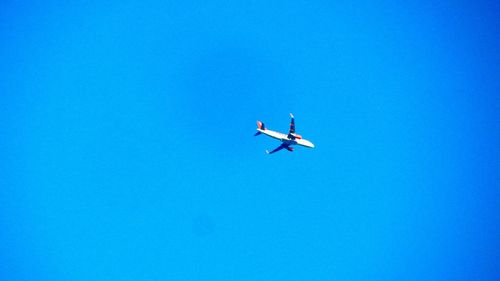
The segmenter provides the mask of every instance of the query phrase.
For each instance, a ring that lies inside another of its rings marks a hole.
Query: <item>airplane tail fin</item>
[[[258,129],[265,130],[265,126],[263,122],[259,121],[257,121],[257,123]]]

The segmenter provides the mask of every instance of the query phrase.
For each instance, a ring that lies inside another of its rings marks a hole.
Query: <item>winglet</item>
[[[290,117],[293,118],[294,118],[294,117],[292,113],[290,113]]]

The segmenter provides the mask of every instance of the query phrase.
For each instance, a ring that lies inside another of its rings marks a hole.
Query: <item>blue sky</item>
[[[499,280],[500,172],[500,104],[499,5],[493,1],[375,1],[315,1],[106,1],[73,1],[69,3],[46,1],[2,1],[0,9],[0,280]],[[317,147],[267,155],[263,152],[279,144],[265,136],[253,137],[257,118],[274,130],[287,131],[290,111],[295,114],[297,132],[315,143]]]

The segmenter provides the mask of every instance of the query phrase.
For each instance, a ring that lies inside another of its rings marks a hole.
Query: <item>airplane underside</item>
[[[311,148],[314,148],[314,144],[309,141],[304,139],[299,135],[295,133],[295,125],[294,118],[292,114],[290,114],[291,117],[290,130],[288,134],[285,134],[278,132],[266,129],[263,123],[257,120],[257,127],[258,125],[257,132],[253,135],[256,136],[263,134],[281,141],[283,143],[272,151],[266,150],[266,153],[271,154],[281,150],[285,149],[291,152],[295,151],[292,145],[298,145]]]

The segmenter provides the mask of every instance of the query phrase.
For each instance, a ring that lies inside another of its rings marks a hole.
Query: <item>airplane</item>
[[[291,120],[290,127],[288,135],[278,132],[270,130],[266,128],[263,122],[257,120],[257,132],[253,135],[256,136],[263,134],[279,140],[283,143],[280,146],[271,151],[266,150],[266,154],[271,154],[276,152],[282,149],[285,149],[291,152],[294,150],[292,145],[298,145],[310,148],[314,148],[315,147],[313,143],[303,138],[299,135],[295,133],[295,126],[294,117],[292,113],[290,113]]]

